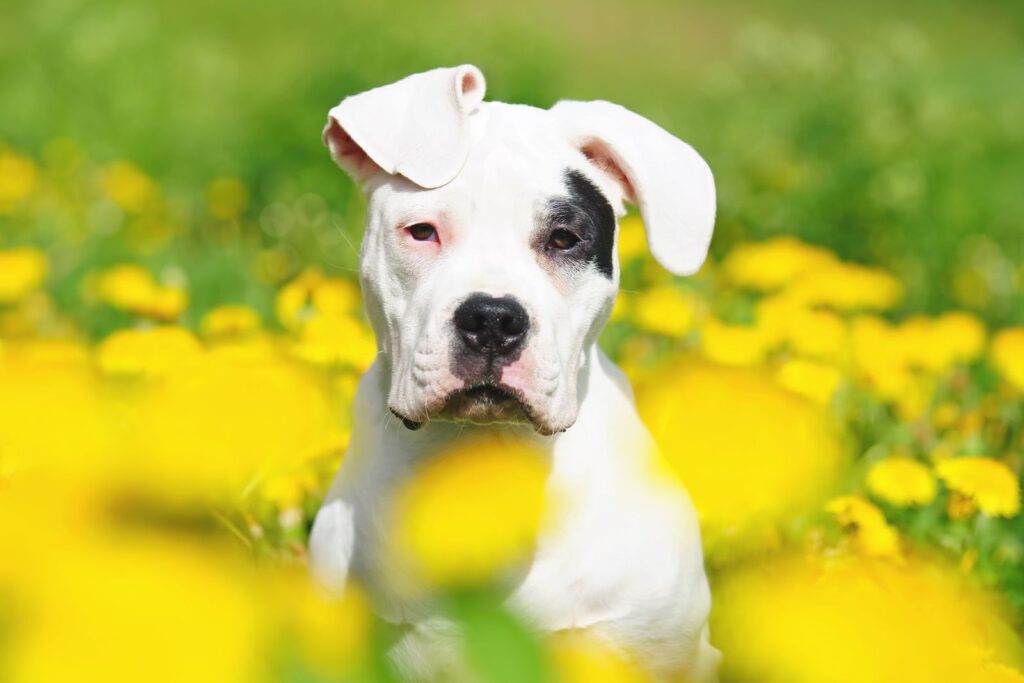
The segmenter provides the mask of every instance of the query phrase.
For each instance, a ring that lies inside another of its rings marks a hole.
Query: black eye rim
[[[437,237],[437,230],[435,226],[426,222],[420,222],[407,226],[405,229],[415,241],[427,241]]]
[[[557,251],[566,252],[570,251],[579,245],[582,239],[578,234],[564,226],[556,226],[549,234],[546,247]],[[566,246],[559,246],[556,242],[556,236],[561,237],[568,237],[569,244]]]

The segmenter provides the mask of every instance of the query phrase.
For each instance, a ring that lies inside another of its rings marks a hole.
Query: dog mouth
[[[504,385],[489,382],[466,387],[450,393],[441,399],[433,410],[428,410],[426,419],[415,420],[403,415],[392,409],[393,413],[400,418],[404,426],[411,430],[416,430],[432,419],[445,422],[466,422],[479,425],[496,424],[529,424],[542,434],[549,431],[536,417],[523,396],[518,390]]]

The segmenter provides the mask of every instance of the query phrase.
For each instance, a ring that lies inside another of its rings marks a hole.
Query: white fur
[[[550,491],[558,491],[562,524],[541,534],[533,560],[511,593],[508,603],[539,629],[553,632],[583,627],[637,655],[658,675],[686,674],[693,681],[713,680],[718,654],[709,643],[706,625],[710,602],[696,515],[683,489],[653,473],[653,443],[636,414],[627,380],[594,344],[611,309],[618,286],[618,265],[610,279],[591,268],[558,271],[538,258],[530,244],[547,200],[565,193],[564,170],[583,172],[621,216],[624,200],[639,202],[656,257],[676,272],[693,272],[705,256],[714,214],[714,191],[710,173],[694,150],[645,119],[607,103],[563,103],[550,110],[482,101],[483,75],[469,66],[431,71],[348,99],[331,111],[324,137],[336,161],[362,183],[368,199],[368,221],[361,254],[362,287],[381,353],[356,392],[353,436],[342,466],[315,523],[309,548],[313,572],[326,585],[340,588],[351,572],[375,591],[383,617],[414,627],[395,655],[411,675],[425,676],[451,663],[445,655],[452,628],[430,612],[429,603],[410,600],[386,580],[386,518],[382,508],[393,490],[430,454],[472,430],[502,430],[530,437],[551,457]],[[502,370],[501,383],[519,393],[534,424],[481,426],[431,421],[447,395],[464,385],[452,370],[452,313],[473,292],[514,296],[528,312],[531,327],[521,356]],[[403,227],[423,221],[437,225],[440,243],[413,241]],[[392,413],[427,425],[409,432]],[[451,143],[439,146],[421,141],[425,130]]]

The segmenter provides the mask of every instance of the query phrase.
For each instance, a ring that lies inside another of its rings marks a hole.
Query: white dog
[[[368,221],[361,249],[361,278],[365,303],[378,339],[379,357],[358,385],[352,438],[342,466],[315,523],[309,547],[313,572],[326,585],[340,587],[350,571],[381,598],[383,617],[413,627],[395,655],[411,677],[436,675],[445,624],[380,583],[383,541],[389,532],[380,508],[416,463],[471,429],[528,432],[551,457],[550,487],[572,493],[560,506],[565,522],[542,536],[522,580],[510,593],[509,604],[542,632],[586,629],[634,654],[658,677],[713,680],[719,656],[708,640],[709,593],[695,511],[682,488],[653,475],[652,443],[636,412],[627,379],[594,344],[617,294],[616,226],[625,201],[638,203],[653,256],[673,274],[693,274],[705,259],[714,224],[715,194],[711,170],[692,148],[648,120],[612,103],[563,101],[549,109],[482,101],[486,84],[478,68],[467,66],[429,71],[346,99],[330,111],[323,138],[336,162],[362,186],[368,201]]]

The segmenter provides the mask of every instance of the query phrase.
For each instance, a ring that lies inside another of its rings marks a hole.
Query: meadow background
[[[694,279],[672,279],[649,260],[636,216],[622,228],[623,295],[602,342],[637,384],[642,411],[701,511],[715,599],[713,639],[724,650],[726,680],[1024,680],[1024,525],[1020,513],[1024,408],[1024,6],[1016,2],[656,2],[385,3],[9,0],[0,11],[0,557],[0,678],[14,680],[392,680],[381,652],[395,635],[368,615],[371,596],[355,587],[340,606],[307,589],[304,567],[307,527],[347,441],[354,380],[375,354],[354,279],[364,206],[354,187],[331,162],[319,139],[326,111],[342,97],[432,67],[474,62],[488,78],[488,98],[547,107],[560,98],[609,99],[647,116],[697,147],[716,174],[720,211],[709,265]],[[456,453],[414,484],[401,508],[415,521],[411,552],[467,630],[467,658],[477,680],[643,680],[627,657],[586,641],[541,642],[499,606],[494,583],[540,521],[529,493],[543,482],[528,457],[482,447],[475,460]],[[428,493],[468,478],[509,481],[509,495],[468,500],[451,511]],[[518,522],[505,529],[460,528],[483,509]]]

